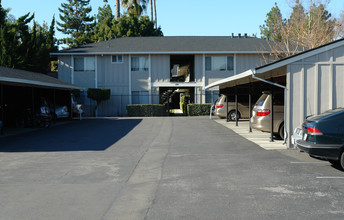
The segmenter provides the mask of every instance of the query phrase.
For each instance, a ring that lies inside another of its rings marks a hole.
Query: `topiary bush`
[[[209,115],[210,113],[210,109],[212,105],[211,103],[207,103],[205,104],[188,104],[187,106],[187,110],[188,116],[194,116]]]
[[[164,116],[168,115],[166,106],[165,105],[157,104],[135,104],[133,105],[128,105],[126,106],[127,112],[127,116],[130,117],[145,117],[160,116]]]
[[[96,101],[97,105],[96,103],[95,109],[96,115],[97,117],[97,109],[101,102],[106,100],[110,99],[111,92],[110,89],[100,88],[89,88],[87,91],[87,97],[91,99]]]

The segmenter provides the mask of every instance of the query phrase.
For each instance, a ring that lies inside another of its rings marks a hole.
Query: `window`
[[[111,62],[114,63],[123,63],[123,56],[121,55],[113,55],[112,58]]]
[[[95,57],[74,57],[74,70],[77,71],[95,71]]]
[[[148,57],[146,56],[140,56],[136,57],[132,57],[131,60],[131,70],[134,71],[148,71]]]
[[[219,91],[217,90],[213,91],[206,91],[205,96],[206,94],[206,103],[214,103],[219,97]]]
[[[206,71],[230,71],[234,69],[234,61],[233,56],[209,56],[205,57],[205,67]]]

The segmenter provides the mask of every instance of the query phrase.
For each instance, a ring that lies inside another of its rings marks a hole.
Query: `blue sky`
[[[239,33],[260,34],[259,25],[263,24],[267,14],[276,1],[284,16],[290,14],[289,0],[219,0],[215,1],[203,0],[156,0],[157,3],[158,25],[160,25],[165,36],[229,36],[232,32],[236,35]],[[42,24],[45,20],[49,25],[54,15],[58,21],[59,9],[62,3],[68,2],[65,0],[2,0],[2,4],[4,8],[11,8],[10,14],[14,15],[17,18],[29,12],[35,13],[35,20]],[[344,8],[344,0],[332,0],[328,7],[329,11],[335,15],[339,15]],[[99,6],[104,5],[103,0],[91,0],[92,14],[96,14]],[[115,0],[108,0],[114,12]],[[64,36],[56,30],[56,37],[60,38]],[[147,14],[150,13],[148,8]]]

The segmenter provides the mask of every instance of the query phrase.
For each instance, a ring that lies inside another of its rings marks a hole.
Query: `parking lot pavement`
[[[266,150],[207,117],[162,117],[160,118],[109,118],[82,120],[46,129],[42,129],[18,136],[13,136],[0,139],[0,216],[4,219],[165,219],[344,219],[344,204],[343,172],[333,167],[327,162],[315,160],[306,155],[295,150]]]

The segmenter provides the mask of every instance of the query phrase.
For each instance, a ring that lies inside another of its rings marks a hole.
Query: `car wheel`
[[[339,164],[344,171],[344,152],[343,150],[340,156],[339,163]]]
[[[236,121],[237,115],[236,116],[236,111],[232,110],[228,113],[228,119],[231,121]],[[240,114],[238,111],[238,120],[240,118]]]
[[[284,124],[281,124],[280,128],[279,129],[278,134],[281,139],[284,139]]]

